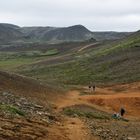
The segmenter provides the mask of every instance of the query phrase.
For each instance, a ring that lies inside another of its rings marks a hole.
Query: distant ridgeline
[[[41,41],[53,43],[61,42],[80,41],[91,40],[89,41],[111,40],[120,39],[125,37],[131,33],[127,32],[92,32],[83,26],[81,25],[76,25],[68,27],[27,27],[20,27],[15,25],[2,23],[0,25],[0,44],[2,44],[14,42],[43,42]]]

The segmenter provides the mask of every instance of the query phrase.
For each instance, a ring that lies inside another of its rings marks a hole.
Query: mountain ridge
[[[40,26],[22,27],[16,25],[5,23],[0,23],[0,43],[6,42],[21,41],[27,41],[36,42],[40,41],[51,42],[55,43],[56,42],[77,41],[81,41],[88,40],[92,38],[93,38],[98,41],[106,40],[110,40],[121,39],[131,34],[130,32],[95,32],[88,30],[85,26],[78,24],[80,25],[75,25],[67,27],[62,27]]]

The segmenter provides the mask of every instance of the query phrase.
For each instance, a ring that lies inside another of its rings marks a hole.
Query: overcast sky
[[[107,31],[111,30],[116,31],[133,31],[140,30],[140,0],[0,0],[0,23],[10,23],[15,24],[21,26],[55,26],[60,27],[73,25],[77,24],[81,24],[85,26],[89,29],[93,31]]]

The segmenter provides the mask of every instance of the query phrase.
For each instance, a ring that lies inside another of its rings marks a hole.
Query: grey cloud
[[[89,29],[96,30],[128,30],[126,31],[132,30],[136,30],[140,29],[140,1],[138,0],[23,0],[1,0],[0,3],[0,22],[8,22],[16,24],[28,26],[29,25],[37,25],[68,26],[74,24],[83,24],[89,28]]]

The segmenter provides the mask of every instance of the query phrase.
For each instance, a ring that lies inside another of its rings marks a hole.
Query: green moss
[[[37,61],[46,59],[48,56],[57,55],[59,53],[57,49],[52,49],[45,52],[37,51],[33,51],[17,52],[19,53],[15,52],[0,52],[0,68],[5,70],[12,69],[13,69],[20,66],[25,65],[31,64]]]
[[[74,117],[76,116],[81,117],[85,117],[91,119],[111,119],[109,117],[102,114],[90,112],[83,112],[77,109],[65,108],[67,109],[63,109],[65,110],[63,111],[65,115],[71,116]]]
[[[0,109],[6,112],[8,112],[12,114],[17,114],[21,116],[25,116],[25,113],[24,112],[20,110],[16,107],[9,105],[0,105]]]

